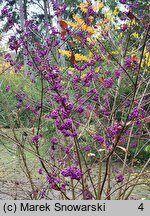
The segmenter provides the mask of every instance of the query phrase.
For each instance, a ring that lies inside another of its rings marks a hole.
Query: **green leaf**
[[[149,152],[150,154],[150,145],[148,145],[145,149],[145,151]]]

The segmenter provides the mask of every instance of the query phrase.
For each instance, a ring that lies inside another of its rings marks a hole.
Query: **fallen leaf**
[[[108,53],[107,58],[110,62],[111,57],[110,53],[109,55]]]
[[[64,31],[60,32],[61,37],[64,38],[66,35],[66,30],[62,30]]]
[[[127,17],[131,19],[132,20],[136,18],[130,10],[127,14]]]
[[[99,82],[103,84],[104,83],[104,79],[105,78],[101,77],[97,79],[99,80]]]
[[[63,29],[67,29],[68,27],[68,25],[65,21],[61,20],[59,22],[61,28]]]
[[[116,146],[121,149],[125,152],[127,152],[127,149],[121,146]]]
[[[75,56],[73,52],[73,50],[71,53],[70,62],[73,66],[75,63]]]

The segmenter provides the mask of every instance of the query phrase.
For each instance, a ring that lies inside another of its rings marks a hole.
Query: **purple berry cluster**
[[[70,167],[68,167],[62,170],[61,173],[64,177],[70,177],[71,179],[80,180],[83,174],[82,173],[80,169],[74,166]]]

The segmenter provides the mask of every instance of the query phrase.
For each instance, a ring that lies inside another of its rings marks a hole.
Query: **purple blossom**
[[[95,13],[91,5],[89,8],[88,6],[87,15],[90,16],[95,16],[96,15],[96,11]]]
[[[7,60],[10,60],[11,59],[11,55],[12,54],[9,53],[5,54],[4,58]]]
[[[3,16],[7,16],[8,14],[8,8],[5,6],[4,6],[1,11],[1,15]]]
[[[114,70],[116,78],[119,78],[123,71],[123,69],[121,68],[117,68]]]
[[[30,105],[28,104],[26,104],[25,107],[27,110],[30,110]]]
[[[72,137],[76,137],[77,136],[77,132],[75,131],[69,135]]]
[[[61,184],[60,190],[61,188],[62,191],[66,191],[66,186],[68,186],[68,184]]]
[[[29,60],[27,63],[30,67],[33,66],[33,62]]]
[[[31,112],[36,115],[37,115],[38,111],[37,113],[37,108],[36,107],[32,107]]]
[[[42,190],[39,195],[41,199],[45,198],[46,194],[45,190]]]
[[[137,143],[131,143],[130,146],[132,148],[136,148],[137,147]]]
[[[119,183],[123,181],[124,180],[124,176],[122,175],[117,175],[115,178],[116,182]]]
[[[89,72],[87,72],[86,76],[81,79],[81,80],[83,84],[84,85],[88,87],[89,85],[90,87],[90,82],[94,76],[95,74],[95,72],[93,71]]]
[[[73,121],[71,120],[73,119],[69,119],[69,118],[65,120],[63,124],[63,129],[67,130],[70,129],[71,129]]]
[[[118,124],[120,123],[114,122],[114,124],[110,127],[107,129],[109,134],[112,136],[110,137],[114,137],[122,128],[122,125]]]
[[[64,105],[66,105],[66,109],[68,110],[72,110],[73,108],[73,103],[72,102],[68,102]]]
[[[18,101],[17,105],[16,106],[17,110],[18,109],[22,106],[22,101]]]
[[[87,64],[85,64],[81,66],[80,66],[76,63],[75,62],[74,66],[77,70],[82,71],[83,71],[87,68]],[[80,80],[80,76],[79,78],[77,75],[73,77],[78,77],[79,81]]]
[[[61,173],[64,177],[70,177],[71,179],[80,180],[83,174],[82,173],[80,169],[74,166],[70,167],[69,167],[62,170]]]
[[[104,142],[104,138],[102,136],[98,135],[97,136],[96,134],[92,136],[94,140],[99,142],[102,143]]]
[[[146,48],[147,52],[150,52],[150,43],[147,43]]]
[[[60,182],[59,181],[57,178],[57,174],[55,173],[49,173],[49,174],[46,178],[51,188],[54,188],[58,186],[56,185]]]
[[[61,108],[59,111],[63,119],[67,118],[69,116],[70,110],[66,110],[65,108]]]
[[[71,134],[71,132],[63,129],[62,131],[61,129],[62,134],[66,137],[69,137]]]
[[[23,101],[26,96],[25,92],[24,92],[20,90],[21,91],[16,92],[15,97],[16,95],[16,100],[17,100],[21,102]]]
[[[88,16],[87,15],[84,19],[84,23],[85,22],[87,26],[90,26],[91,22]]]
[[[17,51],[20,46],[20,42],[13,36],[9,39],[9,47],[11,50],[15,50],[17,53]]]
[[[66,4],[60,4],[56,1],[53,1],[53,9],[55,12],[56,17],[57,16],[61,16],[65,11],[67,6]]]
[[[146,113],[144,109],[142,108],[140,108],[134,107],[130,114],[129,115],[129,119],[134,120],[139,120],[145,117]]]
[[[42,168],[39,168],[38,172],[41,176],[43,172]]]
[[[96,62],[93,60],[89,60],[91,61],[87,62],[87,66],[89,67],[94,66]]]
[[[9,92],[10,90],[10,85],[7,85],[5,88],[6,92]]]
[[[86,189],[82,192],[85,200],[93,200],[94,197],[93,196],[91,192],[87,189]]]
[[[38,135],[34,135],[32,138],[32,142],[34,143],[38,143],[39,141],[39,136]]]
[[[99,95],[99,93],[96,89],[92,89],[88,92],[88,96],[91,96],[91,99],[95,101],[98,101]]]
[[[126,0],[120,0],[118,1],[122,4],[126,4]]]
[[[54,136],[51,140],[51,142],[53,145],[57,145],[58,143],[58,139],[55,137]]]
[[[128,58],[124,60],[124,63],[127,68],[130,67],[131,67],[132,63],[132,60],[129,56]]]
[[[26,20],[25,22],[25,26],[26,28],[29,32],[33,30],[34,31],[38,31],[38,27],[37,26],[34,22],[33,20]]]
[[[6,31],[7,31],[12,28],[14,24],[12,15],[10,14],[8,14],[7,19],[7,24]]]
[[[92,149],[91,146],[86,146],[81,148],[83,149],[82,150],[85,152],[87,152],[91,150]]]
[[[106,78],[104,80],[104,87],[107,88],[111,88],[113,85],[113,79],[110,77]]]
[[[83,105],[82,107],[81,105],[77,107],[76,111],[81,114],[84,110]]]
[[[50,115],[52,119],[57,119],[58,117],[58,111],[57,110],[53,110]]]
[[[21,70],[22,64],[16,64],[15,67],[15,72],[17,72]]]

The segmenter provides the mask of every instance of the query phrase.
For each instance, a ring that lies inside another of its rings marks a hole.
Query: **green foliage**
[[[149,153],[150,153],[150,145],[148,145],[145,149],[146,152]]]

